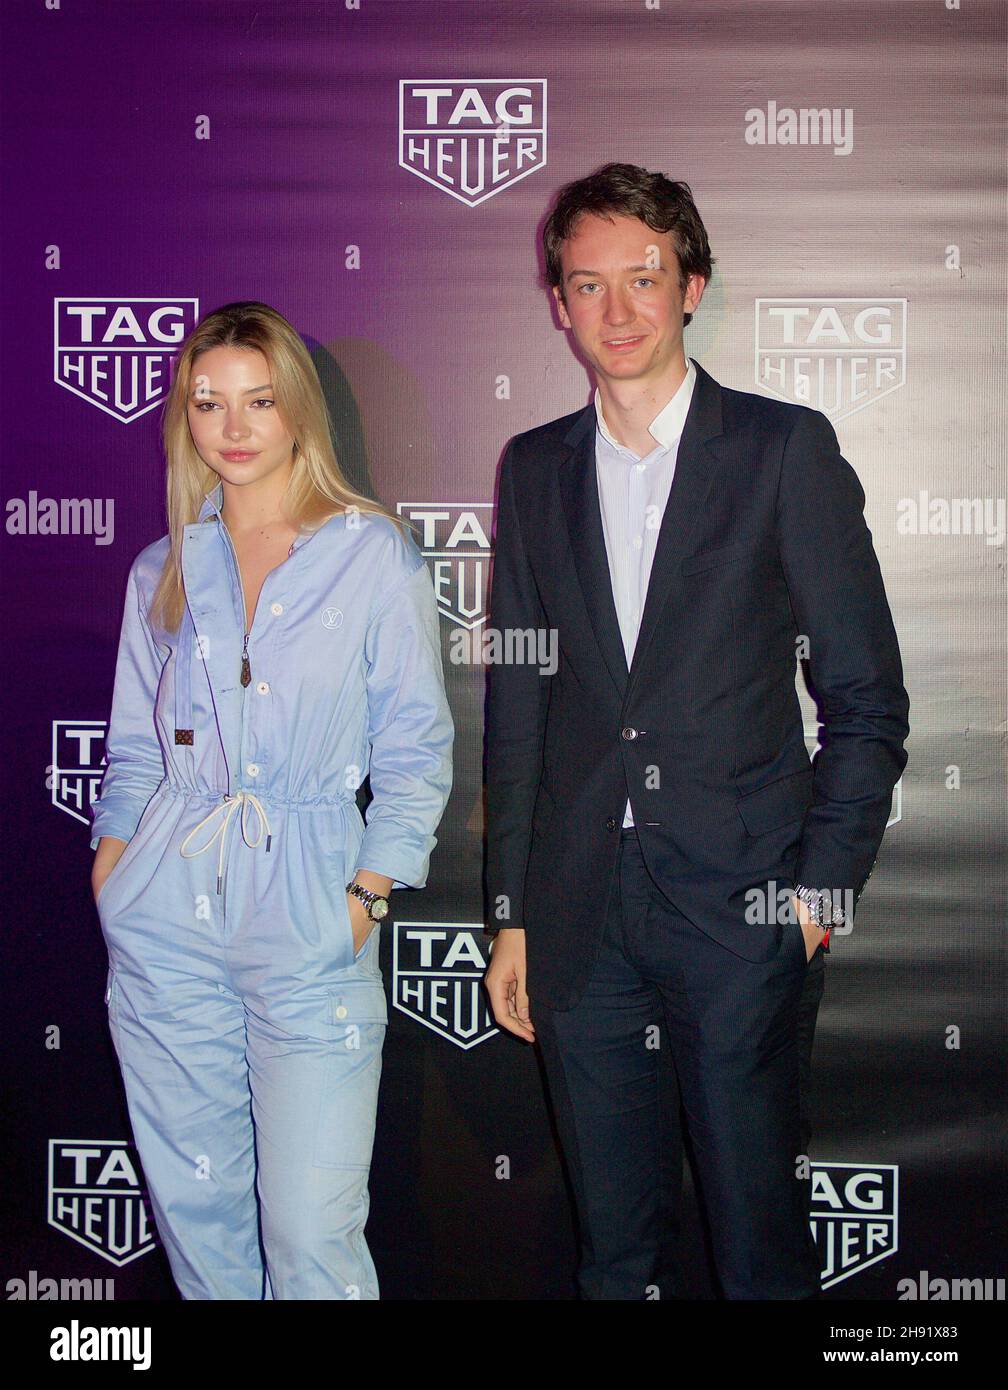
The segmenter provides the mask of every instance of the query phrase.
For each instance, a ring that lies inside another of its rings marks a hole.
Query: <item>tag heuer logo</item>
[[[492,503],[444,504],[399,502],[397,512],[419,528],[421,549],[430,566],[439,610],[444,618],[471,631],[486,621],[487,580],[491,549],[488,531],[491,526]]]
[[[171,377],[171,360],[198,318],[198,300],[194,298],[167,299],[136,297],[57,297],[54,301],[54,381],[124,423],[132,422],[154,408],[167,392]]]
[[[865,408],[905,384],[907,299],[834,299],[765,298],[756,300],[755,347],[755,379],[758,386],[772,395],[820,410],[833,422]]]
[[[393,954],[393,1003],[397,1009],[466,1051],[497,1032],[481,985],[489,957],[489,941],[479,923],[399,922],[395,923]]]
[[[546,79],[411,80],[399,82],[399,164],[466,205],[475,206],[546,164]]]
[[[48,1224],[115,1265],[122,1266],[155,1248],[154,1226],[148,1214],[129,1146],[123,1141],[96,1140],[92,1141],[54,1139],[49,1142],[48,1189]]]
[[[874,1165],[816,1162],[811,1165],[811,1227],[820,1257],[822,1288],[827,1288],[894,1254],[898,1247],[898,1167],[894,1165]]]
[[[90,811],[105,768],[104,742],[106,735],[106,721],[55,719],[52,725],[51,799],[54,806],[85,824],[90,824]]]

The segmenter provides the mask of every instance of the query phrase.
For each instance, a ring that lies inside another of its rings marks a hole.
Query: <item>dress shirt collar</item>
[[[696,368],[693,360],[688,358],[686,376],[674,395],[649,425],[649,431],[659,445],[667,449],[671,448],[681,436],[690,404],[696,377]],[[612,437],[604,418],[599,391],[596,387],[594,398],[598,428],[603,437],[613,448],[626,450],[626,446],[620,444]]]

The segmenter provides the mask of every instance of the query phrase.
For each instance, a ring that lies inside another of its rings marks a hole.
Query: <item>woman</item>
[[[243,302],[210,313],[183,343],[164,414],[169,534],[142,550],[130,569],[106,748],[108,763],[95,812],[93,888],[109,955],[108,1015],[156,1221],[182,1297],[194,1299],[377,1299],[375,1268],[363,1236],[386,1010],[377,935],[391,887],[422,887],[451,784],[452,721],[445,695],[436,604],[424,558],[397,518],[350,488],[334,457],[325,402],[309,353],[291,324],[264,304]],[[372,795],[365,827],[354,793],[369,771]]]

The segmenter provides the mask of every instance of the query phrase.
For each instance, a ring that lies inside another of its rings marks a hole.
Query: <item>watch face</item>
[[[379,921],[385,917],[389,910],[389,904],[387,898],[379,897],[372,902],[370,909],[370,914],[373,920]]]

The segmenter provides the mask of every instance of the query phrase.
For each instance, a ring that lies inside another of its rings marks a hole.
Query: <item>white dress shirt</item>
[[[686,375],[675,394],[648,427],[657,444],[643,459],[613,438],[605,422],[598,388],[594,397],[597,421],[596,440],[596,470],[601,514],[614,599],[628,666],[632,662],[662,519],[672,483],[679,445],[696,380],[696,367],[689,358]],[[634,824],[628,798],[623,823],[625,828]]]

